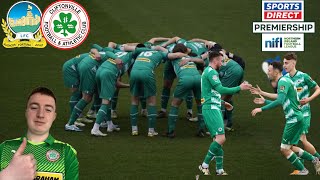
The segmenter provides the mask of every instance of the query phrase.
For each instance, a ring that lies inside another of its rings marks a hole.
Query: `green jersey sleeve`
[[[4,142],[0,144],[0,164],[2,161],[2,157],[1,159],[3,150]],[[0,172],[1,170],[1,165],[0,167]]]
[[[278,95],[281,93],[287,94],[290,86],[290,83],[285,80],[281,78],[280,80],[279,78],[278,85],[278,90],[277,88]]]
[[[164,52],[160,52],[162,56],[163,60],[164,63],[166,61],[169,60],[168,55],[170,53]]]
[[[144,43],[145,47],[150,48],[154,45],[152,43],[147,41],[147,42]]]
[[[314,88],[318,85],[317,84],[309,75],[305,73],[304,75],[304,79],[309,89],[313,89]]]
[[[208,79],[213,88],[221,94],[233,94],[239,91],[240,91],[240,86],[235,87],[231,88],[229,88],[223,87],[219,78],[219,76],[217,72],[218,71],[210,71],[208,75]]]
[[[69,144],[66,144],[67,148],[66,146],[65,157],[66,157],[65,166],[65,179],[68,180],[78,180],[79,178],[79,163],[76,154],[77,154],[76,150],[72,148]]]
[[[187,42],[187,40],[182,38],[181,38],[176,42],[179,43],[183,44]]]
[[[208,79],[212,87],[218,86],[221,85],[221,81],[220,81],[218,73],[215,71],[210,71],[208,74]]]
[[[107,51],[105,53],[101,54],[101,59],[104,60],[109,59],[107,58],[117,59],[117,57],[113,52]]]
[[[147,48],[136,48],[133,52],[133,57],[137,57],[141,52],[148,51],[153,51],[151,49]]]
[[[102,51],[103,49],[100,45],[96,44],[94,44],[93,43],[92,48],[99,50],[97,51]]]
[[[262,112],[263,111],[274,108],[282,104],[283,104],[283,103],[285,100],[285,95],[284,93],[280,93],[275,101],[266,100],[265,103],[266,105],[262,107],[261,108]]]

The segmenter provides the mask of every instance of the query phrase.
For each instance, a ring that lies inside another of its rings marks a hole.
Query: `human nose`
[[[37,117],[39,118],[43,118],[44,116],[44,108],[39,108],[38,112],[37,113]]]

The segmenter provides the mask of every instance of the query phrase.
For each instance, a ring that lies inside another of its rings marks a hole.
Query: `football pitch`
[[[121,89],[117,106],[118,118],[113,121],[121,126],[121,131],[110,133],[104,138],[99,138],[89,135],[93,124],[88,124],[81,133],[65,132],[64,126],[68,120],[70,113],[68,102],[70,93],[63,85],[62,72],[62,66],[65,61],[81,53],[89,51],[91,44],[96,43],[106,47],[109,40],[120,43],[131,42],[144,42],[153,37],[169,37],[178,36],[186,39],[199,38],[211,40],[222,44],[224,48],[244,58],[246,66],[244,79],[254,85],[258,84],[262,89],[271,92],[272,88],[261,68],[261,64],[265,59],[274,57],[278,55],[283,56],[285,52],[261,52],[261,34],[252,34],[252,22],[261,22],[261,1],[247,0],[238,1],[234,0],[215,1],[211,0],[194,1],[188,0],[157,0],[141,1],[117,0],[113,1],[105,0],[77,1],[86,9],[90,17],[90,34],[84,43],[75,49],[67,51],[58,50],[48,45],[44,49],[24,48],[6,49],[1,45],[0,62],[0,142],[22,136],[26,131],[26,121],[24,116],[27,96],[35,86],[46,86],[53,90],[57,97],[57,117],[51,130],[51,134],[57,139],[69,143],[77,150],[80,167],[80,179],[195,179],[196,174],[200,174],[200,179],[216,179],[215,174],[208,177],[201,176],[198,166],[202,162],[212,140],[208,137],[200,138],[196,137],[197,123],[187,121],[185,117],[186,110],[185,103],[181,105],[176,131],[176,138],[172,139],[161,137],[147,137],[147,119],[139,115],[138,125],[140,136],[132,137],[129,117],[130,99],[129,89]],[[251,115],[251,110],[258,106],[253,103],[254,96],[247,92],[242,92],[234,97],[235,108],[233,117],[235,131],[226,133],[227,140],[223,147],[224,151],[224,168],[229,174],[228,179],[289,179],[289,173],[293,171],[293,167],[280,153],[281,137],[285,121],[281,107],[258,114],[254,119]],[[320,37],[318,29],[320,24],[320,16],[319,12],[320,0],[304,0],[304,21],[316,23],[316,33],[304,35],[305,52],[297,52],[298,58],[297,69],[307,73],[320,85],[319,62],[318,57]],[[312,115],[310,132],[307,137],[320,152],[320,97],[311,102]],[[159,65],[155,73],[157,77],[157,105],[160,110],[160,98],[162,86],[162,75],[163,65]],[[0,10],[0,18],[5,19],[9,9],[16,1],[1,1]],[[161,134],[166,131],[167,119],[157,119],[157,131]],[[304,179],[319,179],[316,175],[311,162],[304,163],[311,173]],[[34,1],[42,11],[53,1]],[[5,34],[1,29],[0,36],[2,42]],[[212,175],[215,167],[213,162],[210,167]],[[122,81],[129,82],[126,74]],[[197,108],[194,104],[194,115]]]

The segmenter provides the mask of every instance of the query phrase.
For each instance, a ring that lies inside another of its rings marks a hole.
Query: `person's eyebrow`
[[[35,102],[33,102],[28,105],[30,106],[35,105],[40,106],[40,104]],[[54,106],[49,104],[45,104],[45,107],[49,107],[53,109],[54,109]]]

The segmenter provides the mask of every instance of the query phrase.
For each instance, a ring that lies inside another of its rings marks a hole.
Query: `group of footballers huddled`
[[[65,130],[72,131],[81,131],[81,126],[91,122],[94,117],[96,119],[90,134],[97,136],[106,136],[107,134],[101,132],[100,128],[107,128],[107,132],[120,131],[120,126],[113,124],[112,118],[117,118],[116,108],[119,88],[130,88],[131,97],[130,118],[132,129],[132,135],[139,135],[137,126],[138,116],[138,104],[141,104],[141,114],[148,117],[148,136],[152,137],[159,134],[155,131],[156,123],[156,118],[168,118],[168,128],[166,136],[173,138],[175,135],[175,126],[178,114],[179,107],[184,100],[186,100],[187,109],[186,118],[191,121],[198,121],[199,127],[196,134],[199,136],[205,136],[205,125],[201,111],[201,73],[208,64],[208,51],[221,50],[224,54],[224,62],[219,71],[219,75],[223,85],[229,87],[238,86],[242,80],[245,64],[242,58],[224,50],[218,43],[201,39],[186,40],[178,37],[168,38],[153,38],[144,43],[134,43],[118,44],[110,42],[107,47],[102,47],[96,44],[92,45],[90,52],[79,55],[65,62],[63,66],[63,74],[65,86],[71,89],[72,94],[69,101],[71,113],[68,123],[65,126]],[[156,88],[155,69],[164,62],[163,83],[161,98],[161,108],[157,113],[156,104]],[[232,116],[233,108],[226,109],[222,105],[222,109],[225,120],[225,127],[228,131],[232,131]],[[178,79],[176,88],[173,93],[173,97],[169,113],[167,113],[167,107],[173,82],[176,78]],[[222,98],[227,106],[233,106],[232,95],[223,95]],[[129,84],[121,83],[121,77],[127,72],[130,80]],[[83,115],[83,109],[93,100],[92,106],[86,116]],[[197,106],[197,116],[193,117],[193,97]]]
[[[186,99],[187,111],[187,119],[191,121],[198,121],[199,126],[196,135],[204,138],[207,131],[213,139],[205,158],[199,169],[204,175],[210,175],[209,164],[212,160],[216,160],[216,175],[227,175],[223,168],[223,159],[224,153],[222,147],[225,141],[225,131],[233,131],[232,124],[233,103],[232,96],[241,90],[250,90],[252,94],[257,94],[261,98],[255,98],[254,103],[267,105],[252,110],[252,117],[263,111],[282,105],[285,115],[286,122],[281,143],[281,152],[294,166],[295,170],[291,175],[306,175],[310,172],[305,168],[302,159],[313,161],[317,174],[320,174],[320,156],[313,145],[306,138],[310,124],[311,114],[309,102],[320,94],[320,89],[316,82],[307,74],[296,70],[297,57],[295,53],[287,53],[284,57],[283,65],[278,61],[264,63],[263,69],[267,74],[271,84],[275,90],[275,94],[262,91],[259,87],[255,88],[247,82],[242,82],[245,68],[245,63],[242,58],[227,51],[218,43],[202,39],[185,40],[179,37],[167,38],[151,38],[145,43],[134,43],[118,44],[111,42],[105,47],[94,44],[88,53],[82,54],[67,61],[63,66],[64,81],[66,86],[71,89],[70,106],[71,114],[68,122],[65,126],[66,131],[83,131],[78,127],[93,121],[84,117],[83,111],[88,104],[94,99],[92,107],[87,116],[95,119],[91,134],[95,136],[107,136],[99,128],[107,128],[107,132],[120,131],[120,126],[113,124],[112,118],[117,118],[116,110],[117,98],[120,88],[130,88],[131,100],[130,113],[131,135],[135,136],[139,135],[137,123],[139,113],[137,105],[141,104],[141,114],[148,117],[148,137],[157,136],[156,125],[156,118],[168,118],[168,127],[164,136],[174,139],[179,107]],[[164,63],[162,92],[161,97],[161,108],[157,113],[156,104],[156,86],[155,69],[162,63]],[[170,108],[168,113],[167,108],[173,82],[177,77],[177,84],[174,90]],[[121,82],[121,77],[127,72],[129,76],[129,84]],[[193,117],[193,97],[197,107],[197,116]],[[301,149],[297,145],[300,140],[305,150]],[[266,100],[264,96],[276,100],[274,101]],[[311,88],[315,90],[313,94],[309,96]],[[287,73],[283,76],[283,67]]]

